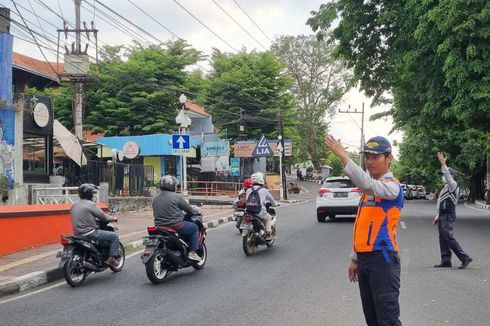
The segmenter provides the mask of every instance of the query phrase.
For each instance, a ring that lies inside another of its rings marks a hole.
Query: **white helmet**
[[[263,185],[264,185],[264,176],[262,172],[256,172],[251,175],[251,179],[254,185],[256,184]]]

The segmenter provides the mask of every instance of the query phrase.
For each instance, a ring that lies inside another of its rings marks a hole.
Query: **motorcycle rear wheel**
[[[117,266],[110,266],[110,268],[113,272],[117,272],[116,273],[121,271],[125,263],[125,250],[123,245],[120,241],[119,244],[118,254],[119,258],[115,260],[118,262]]]
[[[86,277],[87,273],[84,271],[82,259],[78,252],[74,252],[72,256],[67,260],[63,267],[63,274],[66,281],[71,287],[76,287],[82,284]]]
[[[147,276],[152,283],[156,284],[161,283],[168,277],[169,271],[163,267],[164,257],[162,251],[157,251],[149,260],[145,265],[146,271]]]
[[[243,238],[242,246],[245,254],[248,256],[254,255],[253,254],[254,252],[256,247],[255,238],[255,234],[252,232],[248,232],[246,236],[244,237]]]
[[[197,262],[192,265],[194,269],[199,270],[199,269],[203,269],[207,260],[207,248],[204,242],[203,241],[202,245],[199,250],[196,251],[196,252],[202,259],[201,261]]]

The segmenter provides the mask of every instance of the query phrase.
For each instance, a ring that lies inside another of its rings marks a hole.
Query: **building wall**
[[[143,157],[143,164],[145,165],[149,165],[153,166],[154,176],[154,180],[156,181],[160,179],[162,175],[162,172],[161,167],[162,169],[161,160],[162,162],[161,157],[145,156],[147,157]]]

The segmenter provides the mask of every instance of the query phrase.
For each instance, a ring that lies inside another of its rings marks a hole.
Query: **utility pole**
[[[282,192],[284,197],[284,200],[287,200],[287,187],[286,182],[284,164],[285,160],[285,156],[284,135],[284,124],[283,109],[281,105],[280,110],[280,121],[279,119],[280,127],[280,133],[281,137],[280,142],[282,147],[282,151],[280,153],[281,157],[280,164],[280,168]]]
[[[486,180],[487,182],[486,187],[486,204],[489,205],[490,205],[490,154],[487,154],[486,171]]]
[[[352,113],[356,114],[360,113],[362,115],[361,118],[361,129],[360,150],[360,161],[359,163],[361,167],[365,170],[364,159],[364,155],[362,152],[364,149],[364,142],[365,144],[364,135],[364,113],[365,111],[364,102],[362,102],[362,108],[360,112],[357,109],[351,110],[350,105],[348,106],[348,110],[343,111],[339,109],[339,113],[345,113],[349,114]]]
[[[89,44],[85,44],[85,49],[82,51],[81,38],[82,33],[86,33],[87,39],[90,40],[90,34],[94,35],[96,47],[96,65],[98,63],[97,34],[98,30],[94,28],[94,21],[91,22],[92,28],[88,29],[84,20],[83,23],[84,29],[81,28],[81,18],[80,9],[82,0],[74,0],[75,8],[75,29],[69,29],[65,21],[63,29],[58,29],[58,50],[59,46],[60,33],[64,33],[66,41],[68,38],[68,33],[75,33],[75,43],[72,42],[71,51],[65,46],[66,51],[64,56],[65,72],[59,74],[60,79],[72,82],[75,86],[76,91],[73,110],[75,135],[79,140],[83,140],[83,122],[84,84],[94,79],[88,75],[89,65],[89,57],[87,53]]]

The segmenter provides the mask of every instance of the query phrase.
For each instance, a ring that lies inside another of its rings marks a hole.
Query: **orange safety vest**
[[[403,205],[404,198],[403,191],[400,185],[400,191],[398,197],[392,200],[382,199],[378,197],[363,194],[361,198],[353,230],[353,247],[355,252],[364,252],[383,251],[386,257],[388,252],[398,252],[397,234],[397,230],[400,217],[400,212]],[[391,182],[395,182],[400,183],[395,179],[391,179]]]

